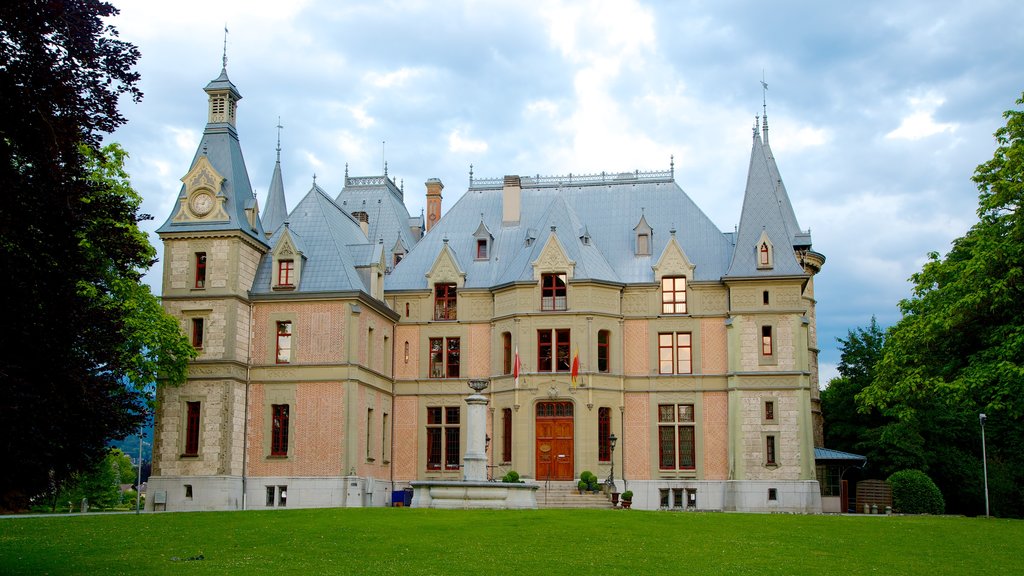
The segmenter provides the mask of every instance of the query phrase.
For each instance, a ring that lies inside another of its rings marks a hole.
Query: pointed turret
[[[282,127],[279,122],[278,127],[277,155],[276,162],[268,192],[266,206],[266,211],[262,218],[263,227],[268,238],[284,223],[288,215],[281,170],[280,154],[281,150],[280,139],[280,131]]]
[[[747,277],[803,275],[804,271],[793,249],[807,249],[810,245],[810,234],[801,231],[770,148],[762,139],[755,119],[752,148],[742,212],[735,240],[735,249],[727,277]],[[767,122],[762,127],[767,133]]]

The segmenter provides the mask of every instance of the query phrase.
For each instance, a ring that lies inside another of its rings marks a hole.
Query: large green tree
[[[913,294],[901,302],[902,319],[889,330],[873,383],[859,395],[865,410],[877,409],[903,423],[910,423],[926,445],[925,467],[943,491],[951,512],[981,512],[981,440],[977,414],[986,412],[990,484],[993,510],[1004,515],[1024,516],[1024,374],[1024,128],[1024,110],[1010,110],[1005,113],[1006,124],[995,132],[997,147],[992,159],[978,166],[972,179],[979,189],[978,221],[963,237],[956,239],[945,258],[933,252],[921,271],[912,276]],[[1024,104],[1024,95],[1016,104]]]
[[[0,332],[0,454],[0,508],[21,508],[28,498],[102,458],[108,441],[136,430],[149,409],[144,386],[162,369],[174,380],[180,379],[189,355],[169,333],[174,324],[162,315],[155,299],[140,282],[140,274],[153,263],[154,251],[138,228],[140,198],[131,190],[123,171],[123,152],[116,148],[100,149],[100,139],[125,121],[117,109],[120,96],[138,101],[137,48],[118,39],[116,30],[105,21],[118,13],[109,3],[93,0],[19,0],[0,3],[0,207],[0,266],[5,276],[0,304],[6,328]]]

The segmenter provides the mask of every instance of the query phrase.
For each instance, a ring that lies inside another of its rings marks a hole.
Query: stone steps
[[[536,493],[538,508],[555,509],[606,509],[611,508],[611,501],[609,497],[600,492],[595,494],[589,493],[579,494],[575,481],[552,481],[550,482],[537,482],[541,486]]]

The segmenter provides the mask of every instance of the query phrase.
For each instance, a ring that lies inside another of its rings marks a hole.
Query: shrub
[[[940,491],[933,481],[924,473],[918,470],[909,469],[896,472],[886,480],[892,489],[893,501],[893,507],[896,512],[908,514],[943,514],[945,506],[944,500]]]
[[[596,482],[596,477],[590,470],[586,470],[581,472],[580,476],[580,480],[586,482],[589,486],[592,482]]]
[[[621,494],[621,498],[622,500],[631,501],[633,497],[633,493],[631,490],[627,490]]]
[[[581,479],[577,484],[578,490],[582,491],[586,491],[587,490],[589,486],[586,481]]]
[[[511,470],[502,477],[502,483],[522,483],[520,476],[516,470]]]

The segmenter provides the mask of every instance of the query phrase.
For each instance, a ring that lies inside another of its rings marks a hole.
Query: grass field
[[[580,510],[509,511],[444,511],[390,508],[191,513],[0,519],[0,574],[394,574],[399,575],[496,574],[600,576],[611,574],[691,574],[695,575],[852,574],[1024,574],[1024,521],[946,517],[858,517]]]

